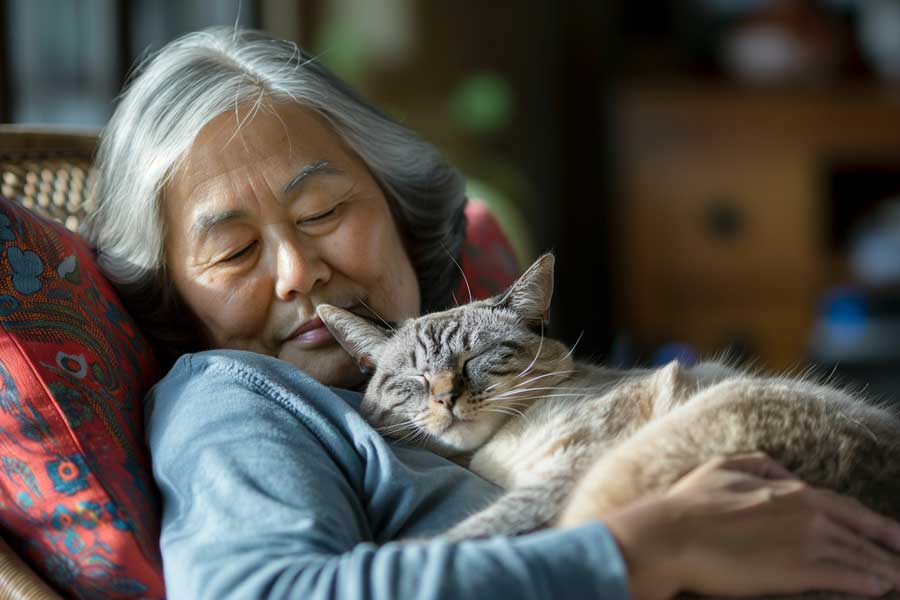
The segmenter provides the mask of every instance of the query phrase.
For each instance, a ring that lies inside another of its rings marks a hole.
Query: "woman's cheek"
[[[362,282],[375,276],[378,270],[377,265],[388,258],[385,254],[383,246],[381,242],[383,225],[370,211],[360,211],[357,215],[346,220],[343,227],[339,230],[338,235],[330,236],[329,253],[337,264],[345,265],[340,270],[358,282]]]
[[[393,319],[411,317],[419,314],[419,303],[420,299],[417,279],[390,212],[386,205],[374,210],[368,221],[370,225],[357,235],[360,246],[359,252],[365,256],[368,267],[367,280],[374,300],[380,304],[385,315]],[[372,227],[373,222],[378,224]]]
[[[215,338],[227,339],[236,336],[244,336],[262,330],[266,314],[265,287],[263,282],[255,278],[245,279],[217,275],[199,283],[205,287],[203,301],[200,307],[194,307]]]

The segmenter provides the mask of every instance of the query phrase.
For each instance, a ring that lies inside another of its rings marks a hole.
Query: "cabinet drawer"
[[[645,216],[635,227],[649,227],[653,232],[653,250],[636,253],[637,258],[656,263],[644,266],[672,285],[694,288],[697,292],[735,298],[767,288],[774,291],[793,286],[798,290],[815,284],[819,224],[812,202],[814,192],[808,166],[796,164],[800,159],[792,155],[782,155],[761,162],[757,155],[718,157],[700,151],[661,161],[651,170],[646,164],[631,174],[630,197],[634,210]]]
[[[737,348],[747,352],[749,356],[761,357],[763,368],[783,370],[802,367],[799,361],[805,356],[812,324],[812,312],[808,304],[765,304],[752,306],[713,306],[705,307],[691,306],[672,313],[670,322],[665,329],[665,339],[653,340],[657,343],[668,341],[683,341],[691,344],[706,356],[714,355],[730,348]]]

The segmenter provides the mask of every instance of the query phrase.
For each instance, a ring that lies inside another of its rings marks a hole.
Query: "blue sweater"
[[[463,468],[423,449],[398,446],[378,435],[357,413],[360,394],[324,387],[284,361],[247,352],[211,351],[182,357],[147,397],[147,424],[154,474],[163,497],[162,550],[168,597],[175,599],[228,598],[375,599],[592,598],[625,599],[627,579],[624,564],[612,536],[599,522],[568,530],[550,530],[515,538],[497,538],[454,544],[425,537],[442,531],[490,502],[500,490]]]

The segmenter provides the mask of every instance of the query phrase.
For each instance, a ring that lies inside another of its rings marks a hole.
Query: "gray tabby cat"
[[[621,507],[650,492],[664,490],[688,471],[715,456],[762,450],[809,483],[852,495],[871,508],[895,519],[900,517],[900,422],[895,414],[839,390],[801,379],[757,377],[711,361],[688,369],[674,362],[658,370],[614,370],[574,360],[565,345],[542,335],[552,293],[554,257],[545,254],[503,295],[403,322],[391,333],[339,307],[319,306],[319,315],[342,345],[363,366],[374,370],[362,403],[362,414],[385,435],[425,446],[442,455],[468,461],[469,469],[507,490],[501,498],[445,533],[451,540],[523,533],[600,509]],[[577,485],[583,486],[577,497],[591,499],[589,505],[566,504]]]

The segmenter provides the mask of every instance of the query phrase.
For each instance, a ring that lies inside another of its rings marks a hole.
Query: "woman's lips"
[[[316,317],[302,324],[286,342],[297,345],[304,349],[315,349],[335,343],[334,337],[319,318]]]

